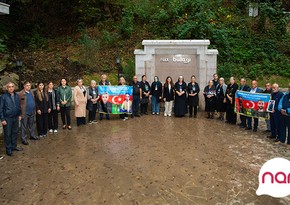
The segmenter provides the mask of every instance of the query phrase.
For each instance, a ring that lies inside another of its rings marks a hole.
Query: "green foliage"
[[[30,48],[35,50],[36,49],[42,49],[47,47],[48,39],[45,38],[41,36],[41,34],[37,32],[34,32],[29,40],[29,44],[28,44]]]
[[[99,81],[101,81],[101,74],[99,73],[93,73],[91,74],[87,74],[83,76],[84,85],[89,86],[91,81],[91,80],[95,80],[98,84]],[[114,85],[118,85],[117,73],[113,72],[107,74],[107,78],[113,86]]]
[[[218,73],[227,79],[231,76],[255,79],[264,79],[270,76],[277,76],[290,77],[290,36],[286,31],[286,26],[290,19],[290,15],[285,14],[280,1],[260,0],[233,0],[229,1],[219,0],[173,0],[169,1],[159,0],[120,0],[112,1],[82,0],[60,1],[43,0],[41,3],[29,0],[15,0],[11,6],[13,10],[10,21],[10,25],[19,22],[14,27],[22,31],[20,35],[8,26],[0,26],[0,33],[6,35],[8,40],[0,38],[0,52],[7,50],[5,45],[24,47],[28,46],[33,49],[45,48],[47,45],[48,33],[55,37],[57,33],[49,32],[52,28],[50,22],[56,22],[54,29],[60,35],[58,26],[68,22],[69,31],[81,33],[78,43],[79,49],[71,59],[76,62],[86,66],[88,75],[96,70],[104,72],[112,72],[112,52],[125,53],[128,60],[133,57],[132,47],[136,47],[144,38],[151,39],[209,39],[211,43],[210,48],[215,48],[219,50],[218,63]],[[134,74],[134,61],[130,60],[122,64],[125,79],[130,80]],[[254,2],[259,8],[259,17],[248,17],[248,7],[250,2]],[[38,6],[39,13],[28,13],[34,4]],[[99,54],[108,53],[109,58],[100,59]],[[96,68],[98,60],[102,61],[103,68]],[[73,42],[71,38],[65,40],[69,45]],[[87,27],[93,28],[93,32],[87,32]],[[63,32],[66,37],[69,32]]]
[[[88,70],[93,69],[93,68],[95,64],[98,59],[97,54],[100,48],[100,41],[95,38],[89,36],[88,32],[84,32],[86,33],[83,33],[78,42],[80,47],[79,51],[76,56],[78,58],[78,62],[81,64],[85,65],[88,69]]]
[[[110,45],[108,46],[112,45],[115,46],[118,42],[118,41],[120,38],[119,34],[115,32],[110,32],[106,30],[105,29],[102,33],[102,44],[106,45]]]
[[[130,82],[135,74],[135,64],[134,60],[130,59],[127,62],[123,63],[122,68],[122,73],[127,82]]]
[[[3,53],[7,51],[6,40],[7,40],[7,36],[2,34],[1,36],[0,34],[0,53]]]

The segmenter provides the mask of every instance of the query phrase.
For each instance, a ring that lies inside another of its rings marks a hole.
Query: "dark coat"
[[[205,111],[209,112],[213,112],[216,108],[216,87],[215,89],[214,84],[211,88],[207,85],[204,89],[204,94],[203,92],[205,99],[205,103],[206,103],[205,107]],[[209,98],[207,96],[209,95],[214,95]]]
[[[51,103],[49,98],[48,100],[45,94],[42,95],[42,101],[40,101],[37,95],[37,91],[34,92],[35,101],[36,113],[39,109],[43,115],[43,113],[48,113],[48,109],[51,109]],[[48,94],[47,95],[48,97]]]
[[[6,92],[1,96],[0,103],[0,117],[1,121],[3,121],[7,118],[10,118],[17,117],[21,116],[21,110],[20,103],[20,99],[18,94],[14,93],[14,102],[15,102],[14,104],[10,94],[7,92]]]
[[[145,92],[146,94],[150,92],[151,88],[149,83],[146,81],[145,82],[141,81],[140,83],[142,91],[142,97],[141,104],[149,103],[149,95],[148,98],[146,95],[145,97]]]
[[[175,90],[174,91],[174,86],[171,86],[170,91],[169,88],[166,84],[164,84],[163,95],[163,97],[167,102],[172,101],[174,100]]]
[[[136,96],[140,96],[140,93],[141,85],[139,81],[137,81],[136,84],[133,80],[130,84],[130,86],[133,86],[133,95]]]
[[[227,85],[225,84],[221,85],[219,84],[216,89],[217,101],[216,107],[218,112],[226,112],[226,103],[224,103],[224,99],[226,98],[226,93]]]
[[[190,82],[187,87],[187,93],[189,94],[193,94],[196,93],[198,94],[194,96],[190,96],[188,95],[188,104],[191,106],[198,106],[199,102],[199,97],[198,95],[200,91],[200,87],[199,87],[198,83],[194,83],[196,84],[194,85]]]
[[[235,104],[235,96],[237,89],[238,91],[238,86],[235,82],[233,85],[229,84],[228,84],[227,88],[226,95],[229,95],[232,99],[232,103],[230,103],[230,101],[227,97],[226,100],[227,98],[227,103],[232,105],[233,107]]]
[[[162,84],[159,82],[154,82],[151,84],[151,88],[150,95],[155,96],[158,100],[160,96],[161,98],[162,96]]]
[[[186,92],[187,86],[185,82],[181,83],[183,84],[181,85],[180,86],[178,82],[176,82],[174,88],[176,93],[176,92],[181,90],[185,92],[184,94],[180,96],[177,93],[175,96],[174,112],[176,116],[184,116],[187,112],[186,94]]]
[[[50,106],[52,110],[56,110],[57,109],[57,105],[61,104],[59,102],[59,98],[57,97],[59,97],[56,90],[53,89],[51,93],[48,92],[48,96],[50,100],[49,99]],[[50,97],[51,94],[51,98]],[[50,99],[52,98],[52,100]]]
[[[97,106],[98,103],[96,102],[94,105],[93,102],[90,100],[93,99],[94,99],[98,97],[99,96],[98,89],[96,86],[94,89],[94,90],[93,90],[91,86],[90,86],[88,90],[88,94],[87,109],[90,111],[94,110],[93,109],[93,105]],[[95,96],[93,92],[95,89],[95,94]]]
[[[244,85],[242,89],[242,86],[239,87],[239,90],[248,92],[250,89],[251,88],[247,85]]]

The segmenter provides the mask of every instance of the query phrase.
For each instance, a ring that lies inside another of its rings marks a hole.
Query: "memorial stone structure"
[[[177,81],[179,75],[183,75],[186,83],[189,83],[191,75],[195,75],[201,89],[200,95],[200,107],[204,110],[204,103],[203,90],[208,81],[212,79],[212,75],[217,72],[217,61],[218,49],[207,49],[211,42],[208,40],[143,40],[142,44],[145,49],[136,49],[134,53],[135,55],[135,72],[140,80],[142,75],[146,75],[149,82],[152,83],[154,76],[158,76],[163,84],[167,76],[172,76],[174,83]]]

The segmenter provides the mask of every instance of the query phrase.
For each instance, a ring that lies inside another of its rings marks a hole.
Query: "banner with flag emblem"
[[[98,86],[98,90],[100,97],[99,107],[99,111],[100,113],[113,114],[132,114],[132,99],[133,87],[131,86]]]
[[[235,106],[235,111],[236,113],[250,117],[261,118],[269,119],[269,114],[267,111],[268,104],[271,99],[271,94],[259,93],[253,93],[241,91],[237,91],[236,93]]]

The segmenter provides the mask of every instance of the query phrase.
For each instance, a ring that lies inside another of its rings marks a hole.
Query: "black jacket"
[[[163,95],[163,97],[167,102],[175,100],[174,99],[174,95],[175,93],[174,86],[171,86],[170,91],[168,86],[164,84]]]
[[[146,93],[150,92],[151,86],[150,88],[150,84],[146,81],[145,82],[141,81],[140,84],[141,84],[142,94],[143,99],[145,97],[144,93]]]
[[[41,102],[39,99],[37,93],[37,91],[34,92],[35,101],[36,113],[39,109],[41,112],[42,113],[48,113],[48,109],[51,109],[52,108],[51,105],[50,99],[47,99],[46,95],[44,94],[43,93],[42,100]]]
[[[239,90],[248,92],[249,90],[250,92],[250,87],[248,85],[244,85],[243,89],[241,85],[239,89]]]
[[[190,96],[188,95],[188,104],[192,106],[198,106],[199,102],[199,97],[198,95],[200,91],[200,87],[199,87],[198,83],[195,83],[194,87],[191,82],[190,82],[187,87],[187,90],[188,94],[194,94],[197,93],[195,96]]]
[[[57,109],[57,105],[58,105],[60,104],[59,99],[59,95],[58,95],[56,90],[53,89],[51,93],[48,92],[48,94],[50,106],[52,110],[56,110]]]
[[[92,103],[91,99],[94,99],[98,97],[99,96],[98,89],[99,88],[95,87],[95,95],[93,94],[93,90],[91,86],[90,86],[88,90],[88,101],[86,106],[89,111],[92,111],[93,109],[93,101]],[[97,101],[95,104],[97,105]]]
[[[150,95],[155,96],[157,98],[162,97],[162,84],[159,82],[154,82],[151,84],[151,88]]]
[[[130,83],[130,86],[133,86],[133,95],[136,96],[140,96],[140,92],[141,86],[140,82],[138,80],[135,84],[133,81]]]
[[[14,102],[15,102],[14,104],[10,94],[7,92],[3,94],[0,99],[0,117],[1,121],[3,121],[7,118],[12,118],[16,117],[21,116],[21,112],[20,101],[19,95],[16,93],[14,93]]]

